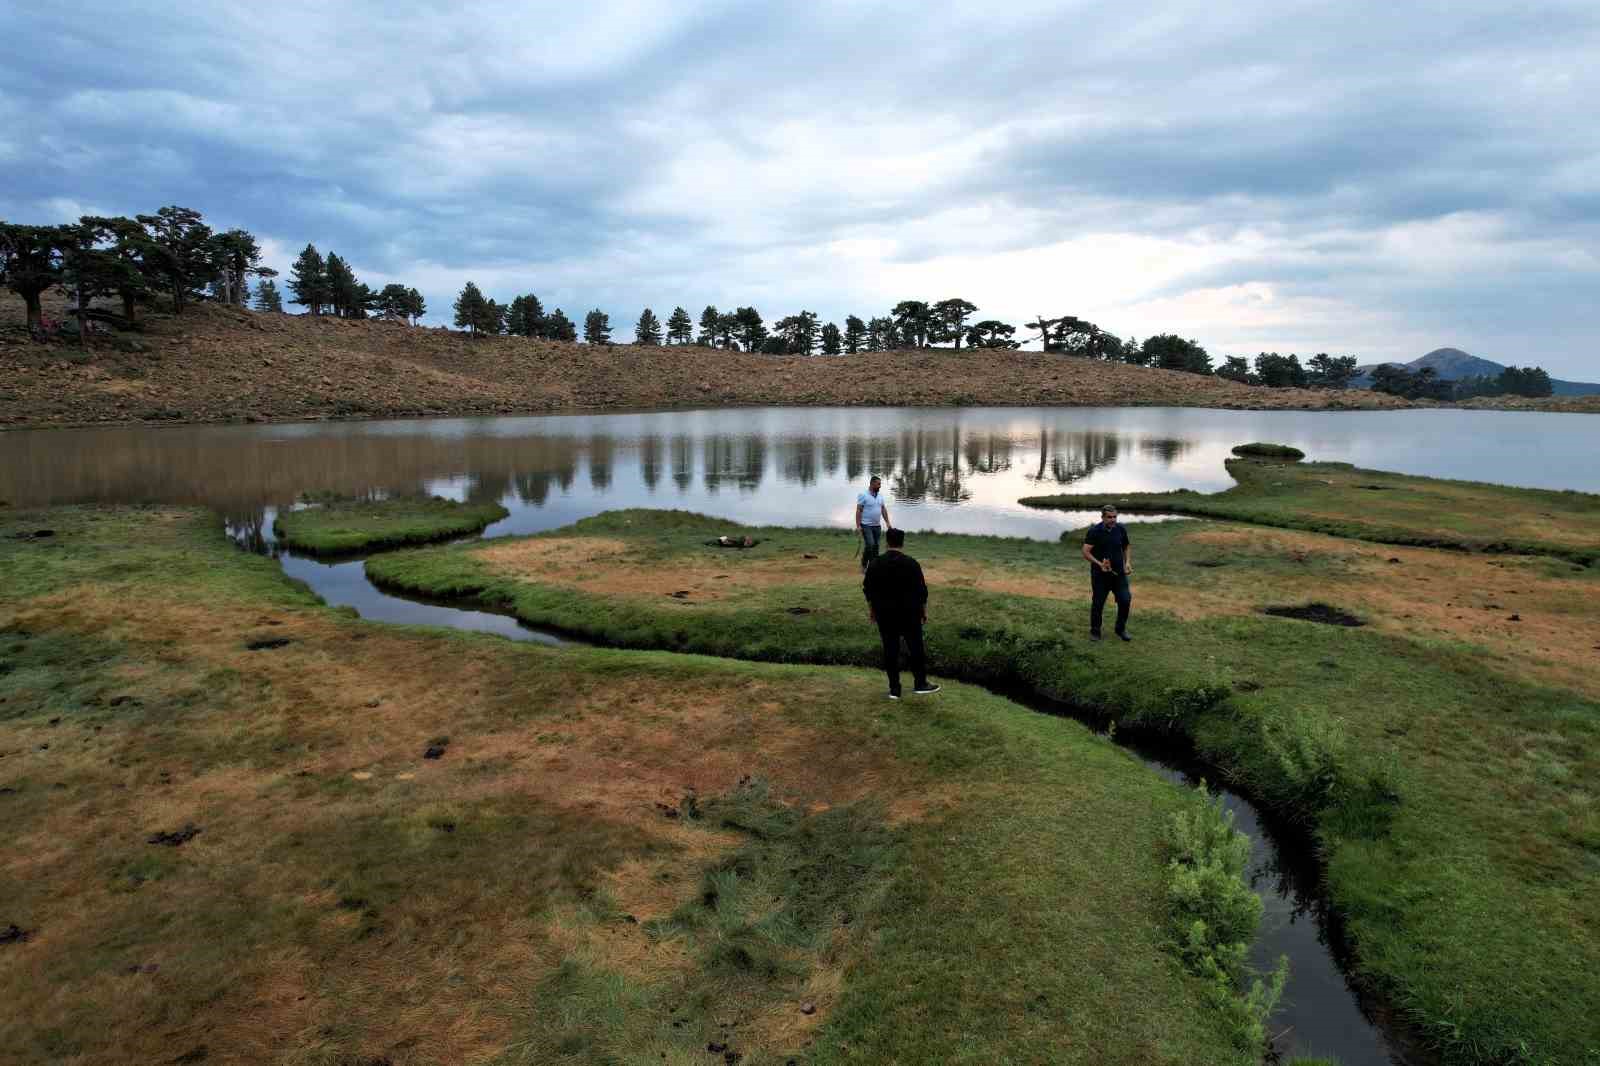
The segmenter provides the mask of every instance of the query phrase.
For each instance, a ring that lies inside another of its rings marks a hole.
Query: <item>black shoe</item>
[[[888,695],[888,699],[895,701],[900,701],[902,698],[900,693],[894,692],[890,692]]]
[[[941,686],[930,682],[914,688],[912,693],[921,695],[932,694],[940,691]]]
[[[1132,638],[1125,632],[1120,631],[1116,634],[1119,639],[1125,642],[1131,642]]]
[[[1103,638],[1100,632],[1091,631],[1088,638],[1094,641],[1099,641]]]

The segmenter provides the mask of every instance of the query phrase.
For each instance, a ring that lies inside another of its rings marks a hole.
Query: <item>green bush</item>
[[[1232,447],[1232,453],[1236,456],[1297,461],[1305,458],[1305,453],[1297,448],[1280,444],[1261,442],[1252,442]]]

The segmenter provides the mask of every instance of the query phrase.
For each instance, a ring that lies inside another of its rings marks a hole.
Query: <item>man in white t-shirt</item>
[[[861,561],[863,571],[878,556],[884,529],[892,527],[885,499],[881,494],[881,479],[874,475],[870,480],[868,489],[858,494],[855,515],[855,529],[863,540]]]

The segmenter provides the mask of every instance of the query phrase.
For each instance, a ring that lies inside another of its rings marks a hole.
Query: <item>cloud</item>
[[[0,158],[8,173],[0,213],[46,220],[70,203],[129,213],[181,202],[264,237],[280,269],[309,241],[347,256],[364,277],[422,287],[438,320],[468,277],[502,300],[527,290],[573,314],[598,305],[630,324],[642,307],[757,305],[771,319],[805,307],[832,319],[881,313],[899,299],[964,295],[998,318],[1074,312],[1125,336],[1171,331],[1197,337],[1215,353],[1319,349],[1403,360],[1445,343],[1506,361],[1536,357],[1559,376],[1600,378],[1592,343],[1600,252],[1600,133],[1587,103],[1600,94],[1600,10],[1586,2],[1328,5],[1307,0],[1121,8],[1086,3],[750,4],[639,1],[581,6],[278,5],[270,18],[229,4],[188,10],[150,3],[24,9],[11,17],[12,56],[0,73]]]

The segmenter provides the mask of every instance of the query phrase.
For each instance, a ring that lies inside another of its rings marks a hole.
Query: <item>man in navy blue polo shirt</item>
[[[1108,594],[1115,598],[1117,606],[1115,633],[1122,641],[1132,641],[1126,630],[1131,603],[1129,580],[1133,568],[1131,542],[1125,527],[1119,524],[1115,507],[1108,504],[1101,509],[1101,521],[1089,527],[1082,548],[1082,555],[1090,564],[1092,595],[1090,618],[1090,635],[1093,640],[1101,639],[1103,608]]]

